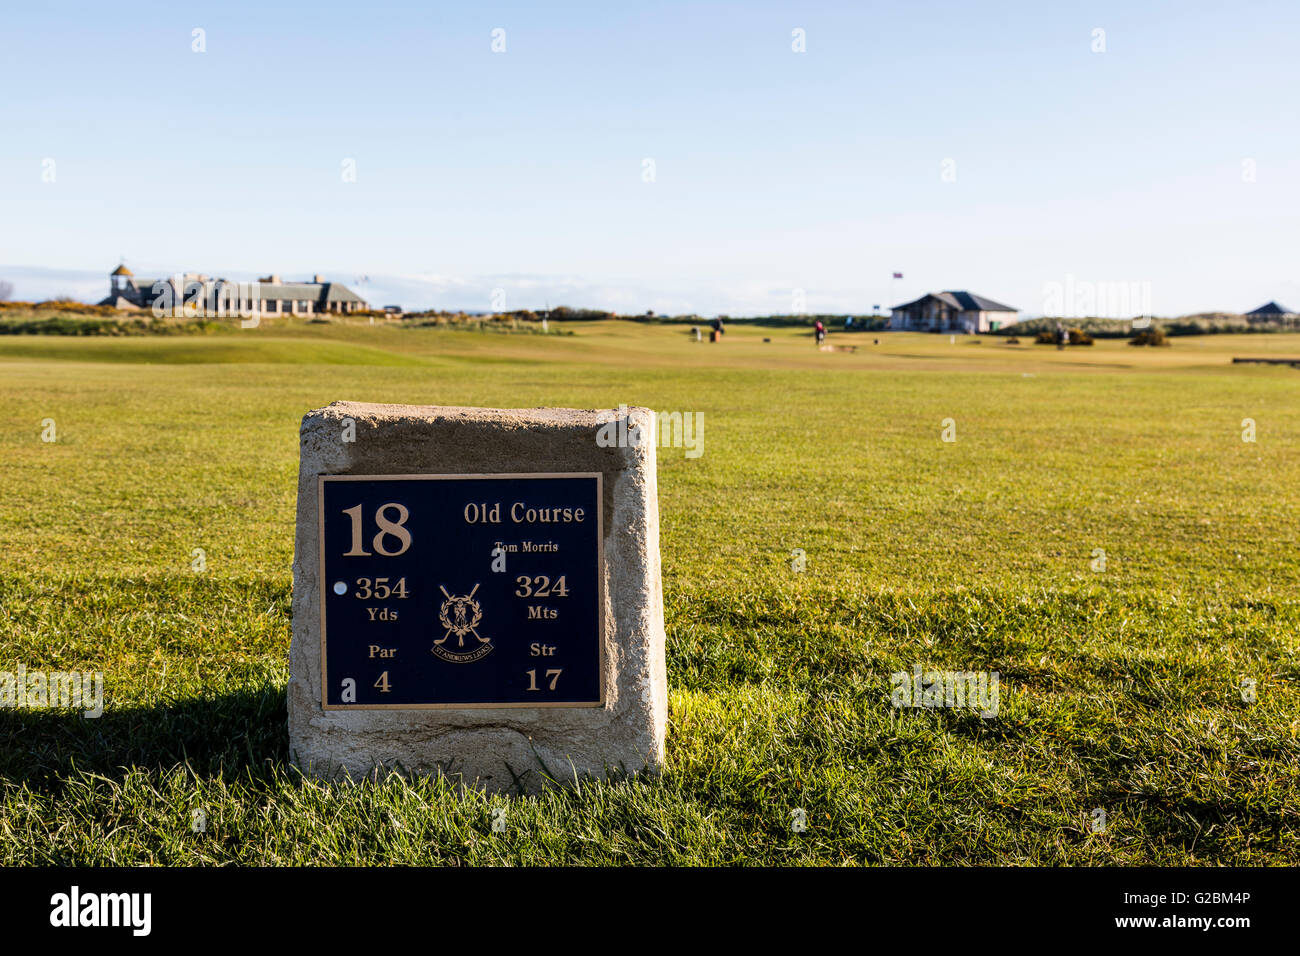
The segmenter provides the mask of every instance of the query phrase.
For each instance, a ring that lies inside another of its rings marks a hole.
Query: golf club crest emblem
[[[480,585],[476,583],[467,595],[452,595],[440,584],[440,589],[446,599],[442,602],[439,613],[439,622],[445,630],[443,636],[433,642],[432,653],[444,660],[457,663],[473,662],[481,659],[494,649],[489,638],[481,636],[476,629],[482,619],[482,609],[480,603],[473,598]],[[471,644],[469,650],[464,650],[466,636],[471,636],[478,644]],[[454,635],[456,639],[455,650],[447,644]]]

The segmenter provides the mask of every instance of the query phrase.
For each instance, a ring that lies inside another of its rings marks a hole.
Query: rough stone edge
[[[613,516],[604,530],[606,555],[605,582],[608,596],[616,592],[615,571],[623,568],[622,578],[643,580],[642,600],[630,602],[638,611],[634,619],[625,619],[623,632],[615,632],[618,621],[607,601],[606,649],[609,692],[617,692],[620,668],[629,675],[624,683],[639,699],[637,710],[650,717],[650,745],[635,767],[587,764],[581,771],[568,764],[571,774],[557,774],[562,784],[585,778],[661,771],[664,763],[667,716],[667,698],[656,464],[655,415],[649,408],[628,407],[629,425],[638,425],[649,439],[623,450],[625,478],[641,478],[630,488],[613,488]],[[307,640],[304,616],[319,628],[319,584],[315,559],[303,564],[304,549],[316,558],[316,475],[382,472],[355,471],[350,446],[326,435],[350,416],[358,425],[410,419],[421,414],[455,424],[489,424],[501,427],[568,426],[593,431],[613,414],[610,409],[505,409],[452,406],[417,406],[346,402],[338,402],[306,413],[300,427],[299,478],[294,566],[294,615],[289,702],[290,738],[323,738],[330,732],[316,724],[323,718],[333,730],[355,733],[319,707],[319,680],[304,694],[296,657],[307,653],[305,674],[319,674],[319,648]],[[466,730],[446,723],[449,716],[464,713],[466,726],[492,720],[492,725],[474,733],[521,733],[518,724],[554,719],[555,710],[510,709],[498,710],[413,712],[418,716],[432,714],[444,718],[435,738],[451,737]],[[430,768],[407,771],[399,759],[371,764],[363,770],[357,763],[314,764],[301,768],[315,776],[360,778],[384,772],[431,773]],[[339,716],[378,718],[366,721],[365,735],[397,731],[410,712],[363,711]],[[620,645],[643,649],[638,659],[622,661],[614,656]],[[320,468],[304,476],[302,468],[309,442]],[[565,757],[543,743],[551,772]],[[614,712],[608,707],[584,714],[605,714],[608,726],[618,722]],[[639,630],[649,633],[644,642],[618,640]],[[485,789],[502,789],[475,779],[460,784]],[[631,538],[618,547],[619,531]],[[296,765],[302,766],[295,751],[290,753]],[[295,735],[294,723],[306,726]],[[619,487],[626,482],[614,476]]]

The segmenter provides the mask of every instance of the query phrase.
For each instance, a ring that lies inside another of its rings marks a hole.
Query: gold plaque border
[[[321,673],[321,710],[334,712],[388,710],[455,710],[585,708],[605,707],[606,697],[606,621],[605,606],[606,578],[604,556],[604,527],[603,472],[453,474],[317,475],[318,551],[318,589],[320,597],[319,642]],[[326,595],[324,515],[324,487],[326,482],[346,481],[494,479],[528,479],[532,478],[595,478],[597,483],[597,549],[599,656],[599,700],[588,702],[387,704],[328,704],[326,629]]]

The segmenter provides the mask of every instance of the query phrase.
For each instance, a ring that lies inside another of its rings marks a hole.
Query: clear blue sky
[[[1237,2],[541,3],[9,3],[0,70],[0,272],[24,299],[68,291],[97,299],[120,255],[139,275],[190,270],[244,279],[259,273],[371,280],[365,294],[376,303],[487,309],[492,288],[505,289],[507,308],[565,304],[622,309],[742,314],[791,310],[792,289],[803,289],[809,311],[863,311],[935,289],[966,289],[1039,313],[1047,282],[1149,282],[1157,314],[1249,309],[1271,298],[1300,309],[1300,85],[1295,78],[1300,2]],[[193,29],[206,30],[206,53],[192,53]],[[792,52],[793,29],[806,30],[806,53]],[[493,29],[505,29],[505,53],[491,52]],[[356,182],[342,182],[343,160],[356,160]],[[1105,29],[1105,53],[1092,52],[1094,28]],[[43,160],[54,159],[55,182],[42,182]],[[944,160],[955,160],[956,182],[943,181]],[[643,182],[644,159],[654,159],[655,182]],[[1243,182],[1244,161],[1254,162],[1255,182]]]

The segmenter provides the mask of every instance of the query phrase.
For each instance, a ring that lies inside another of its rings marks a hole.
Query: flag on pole
[[[902,272],[893,272],[893,279],[901,279],[904,277]]]

